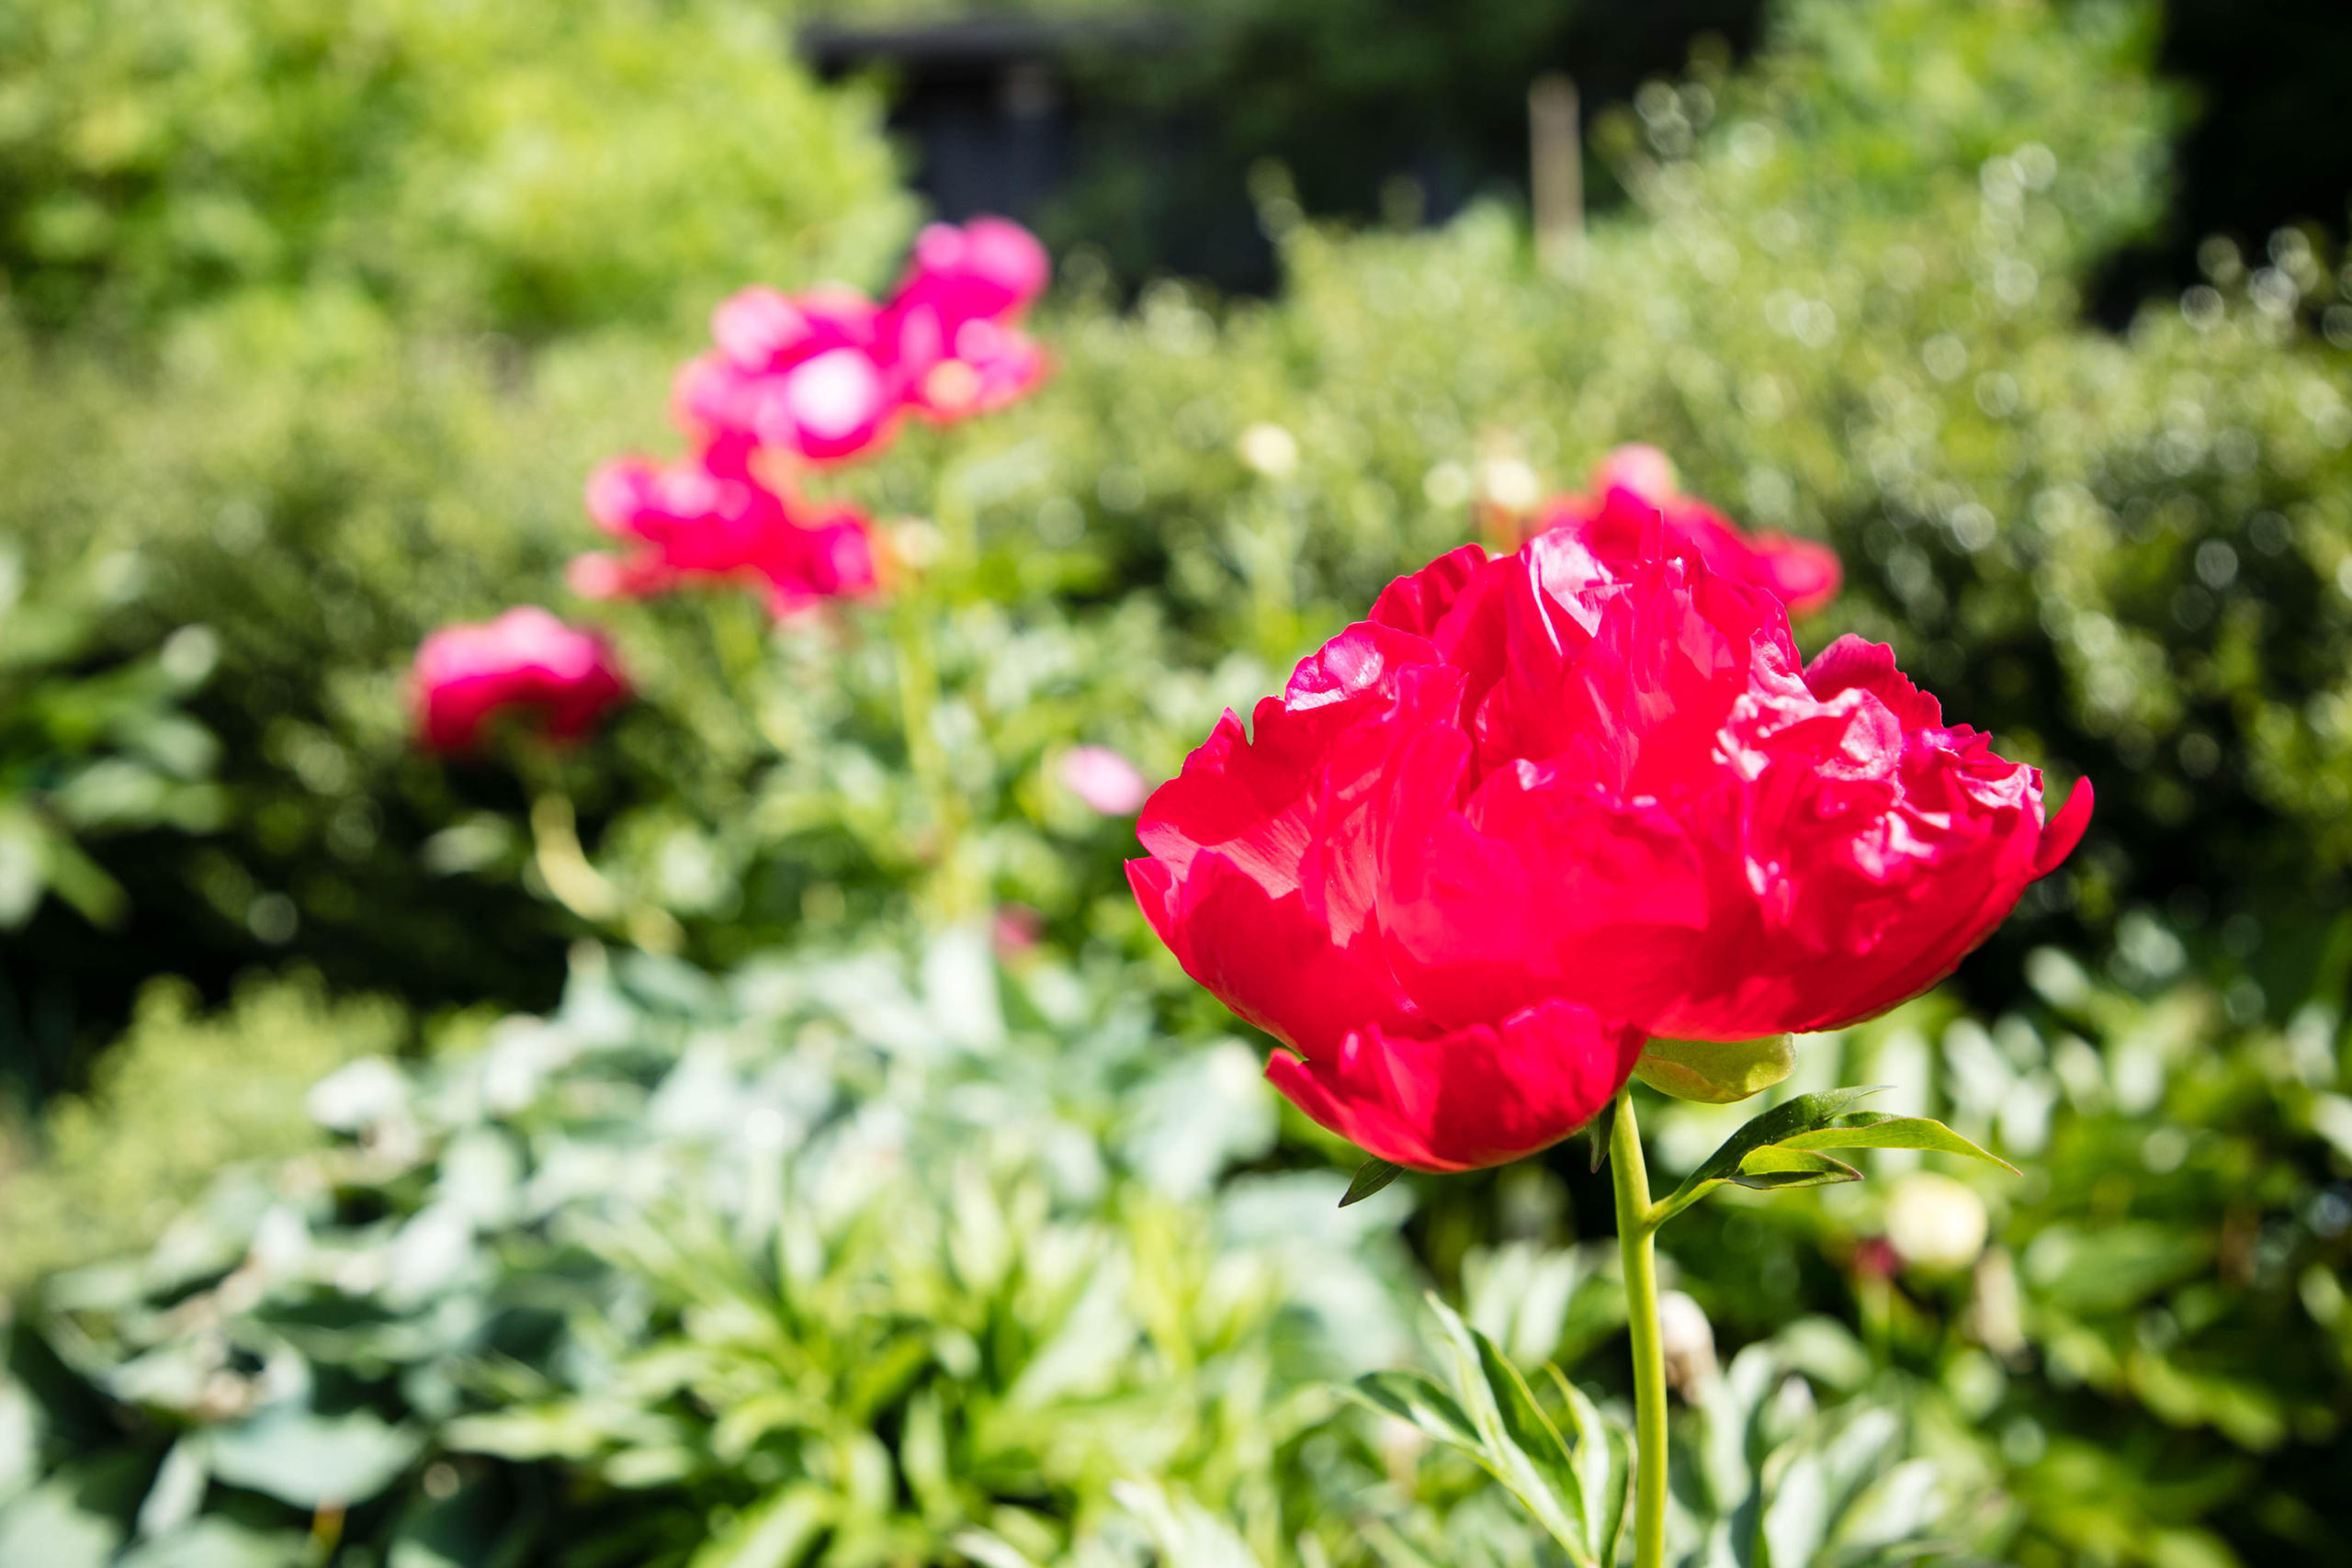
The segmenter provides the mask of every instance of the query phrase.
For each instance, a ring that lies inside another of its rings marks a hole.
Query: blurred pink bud
[[[490,623],[446,626],[426,637],[416,654],[412,677],[412,699],[419,738],[428,748],[447,753],[468,750],[478,741],[482,726],[496,714],[514,708],[536,711],[544,734],[560,739],[583,734],[605,710],[627,694],[628,684],[604,639],[594,633],[573,629],[542,608],[525,606],[509,610]]]
[[[628,575],[626,569],[618,558],[604,552],[587,552],[576,557],[567,565],[566,584],[576,595],[592,600],[605,600],[625,596]]]
[[[982,216],[960,227],[943,223],[928,225],[917,238],[907,276],[900,286],[900,297],[921,294],[956,320],[1011,316],[1023,310],[1043,292],[1050,274],[1050,261],[1042,244],[1023,226],[1003,219]]]
[[[1622,488],[1652,502],[1661,502],[1679,494],[1676,470],[1670,459],[1660,449],[1645,444],[1634,443],[1619,446],[1597,465],[1590,480],[1593,493],[1605,495],[1611,489]]]
[[[1103,747],[1089,745],[1074,748],[1064,755],[1060,769],[1061,781],[1078,798],[1098,814],[1107,817],[1125,817],[1137,812],[1150,794],[1150,786],[1134,764],[1117,751]]]
[[[1027,954],[1037,947],[1043,933],[1043,919],[1035,908],[1017,903],[1001,905],[996,911],[992,925],[992,944],[999,960],[1009,962]]]

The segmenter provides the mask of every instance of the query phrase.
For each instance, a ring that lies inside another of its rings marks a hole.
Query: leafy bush
[[[413,0],[208,0],[168,7],[125,0],[92,6],[36,0],[0,17],[0,90],[12,107],[0,134],[0,263],[22,308],[42,325],[86,331],[92,316],[132,325],[248,287],[353,286],[409,317],[452,327],[533,333],[631,320],[676,320],[749,275],[871,270],[898,240],[907,216],[876,130],[879,107],[858,91],[820,91],[784,62],[784,31],[772,11],[735,0],[449,6]]]
[[[1237,1042],[1157,1038],[1120,969],[993,964],[977,934],[949,931],[911,968],[883,952],[760,961],[720,981],[665,962],[588,950],[556,1015],[511,1019],[415,1073],[365,1055],[319,1082],[308,1105],[341,1139],[281,1161],[231,1168],[145,1258],[57,1275],[24,1301],[0,1389],[0,1543],[49,1542],[63,1568],[134,1541],[128,1562],[204,1550],[264,1562],[311,1542],[360,1558],[717,1563],[901,1560],[1164,1562],[1524,1560],[1531,1525],[1399,1430],[1342,1419],[1329,1380],[1415,1359],[1396,1199],[1339,1210],[1337,1172],[1253,1170],[1276,1138],[1274,1102]],[[1829,1465],[1841,1540],[1950,1538],[1982,1459],[1900,1389],[1866,1387],[1869,1356],[1842,1329],[1817,1320],[1693,1384],[1693,1420],[1722,1427],[1688,1498],[1691,1530],[1729,1531],[1749,1495],[1780,1497],[1804,1467]],[[1623,1295],[1589,1258],[1521,1242],[1471,1258],[1469,1315],[1513,1357],[1609,1359]],[[1808,1528],[1793,1495],[1762,1528],[1783,1544]],[[1917,1460],[1944,1449],[1946,1490],[1921,1492]],[[219,1026],[224,1038],[277,1022],[258,1005]]]
[[[1401,1348],[1392,1209],[1337,1213],[1338,1176],[1218,1177],[1268,1146],[1275,1121],[1249,1055],[1231,1041],[1161,1055],[1137,1004],[1097,976],[1036,964],[1003,996],[981,939],[950,932],[912,974],[884,953],[760,963],[722,982],[635,954],[612,966],[594,949],[553,1018],[515,1018],[413,1078],[379,1056],[358,1058],[311,1091],[311,1111],[347,1136],[332,1147],[228,1173],[147,1258],[56,1277],[15,1335],[3,1409],[33,1430],[0,1473],[0,1542],[126,1540],[160,1558],[219,1536],[260,1561],[328,1528],[352,1551],[638,1563],[829,1561],[1136,1557],[1139,1532],[1114,1492],[1132,1481],[1231,1520],[1268,1557],[1310,1529],[1344,1552],[1337,1513],[1301,1510],[1318,1472],[1362,1466],[1345,1441],[1307,1439],[1329,1412],[1318,1382]]]
[[[308,1086],[350,1058],[401,1052],[412,1032],[400,1008],[379,999],[329,999],[314,975],[278,982],[249,981],[220,1015],[205,1017],[186,983],[159,979],[143,990],[129,1031],[98,1066],[90,1090],[49,1106],[36,1160],[16,1173],[0,1169],[0,1231],[9,1241],[0,1263],[0,1290],[20,1288],[45,1273],[139,1250],[149,1245],[186,1202],[223,1165],[286,1155],[318,1142],[319,1133],[303,1107]]]

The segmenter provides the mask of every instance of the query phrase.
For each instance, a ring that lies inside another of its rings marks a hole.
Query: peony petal
[[[1202,850],[1181,878],[1161,861],[1147,858],[1128,862],[1129,882],[1148,919],[1185,970],[1239,1016],[1311,1057],[1330,1058],[1351,1030],[1376,1024],[1410,1031],[1424,1025],[1383,966],[1376,943],[1366,938],[1343,945],[1308,909],[1295,888],[1275,895],[1218,851]]]
[[[1306,1061],[1278,1053],[1266,1067],[1269,1079],[1309,1117],[1381,1158],[1422,1170],[1451,1172],[1504,1164],[1552,1145],[1587,1123],[1623,1087],[1645,1039],[1640,1030],[1605,1022],[1589,1009],[1549,999],[1501,1021],[1432,1038],[1401,1035],[1372,1027],[1350,1035],[1328,1061]]]
[[[1851,633],[1838,637],[1804,668],[1804,683],[1816,698],[1826,701],[1843,690],[1859,689],[1870,692],[1902,721],[1906,729],[1942,728],[1940,703],[1931,694],[1921,691],[1898,670],[1892,647],[1871,642]]]
[[[1482,545],[1464,545],[1434,560],[1417,572],[1392,581],[1374,602],[1367,619],[1374,623],[1429,637],[1468,584],[1488,565],[1488,556]]]
[[[1780,597],[1792,615],[1809,615],[1834,601],[1842,587],[1842,563],[1834,550],[1821,543],[1768,531],[1755,536],[1758,581]]]
[[[2088,776],[2079,778],[2057,816],[2049,821],[2040,838],[2033,861],[2033,874],[2038,878],[2051,874],[2072,852],[2086,830],[2095,800],[2095,791]]]
[[[1430,728],[1404,743],[1394,764],[1379,831],[1378,918],[1389,965],[1409,998],[1447,1028],[1469,1027],[1554,996],[1567,998],[1642,1022],[1672,996],[1708,910],[1701,862],[1680,829],[1658,805],[1618,802],[1591,787],[1526,763],[1487,779],[1464,808],[1455,800],[1468,764],[1468,742],[1458,731]]]

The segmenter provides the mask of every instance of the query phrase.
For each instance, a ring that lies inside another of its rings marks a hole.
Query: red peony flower
[[[733,296],[713,312],[715,349],[683,367],[673,389],[673,412],[682,427],[704,442],[752,442],[815,464],[839,463],[865,456],[887,442],[900,407],[903,378],[884,357],[878,336],[882,315],[872,302],[850,288],[820,288],[793,299],[766,288],[750,288]]]
[[[451,626],[432,633],[419,648],[412,672],[412,699],[420,739],[431,749],[447,753],[469,750],[479,739],[481,728],[494,714],[515,708],[536,711],[544,733],[563,739],[584,733],[605,710],[627,694],[628,685],[602,637],[568,626],[544,609],[517,606],[487,624]]]
[[[645,547],[626,560],[590,555],[573,563],[572,586],[592,597],[640,596],[696,580],[751,581],[762,585],[778,615],[826,598],[866,593],[877,584],[870,529],[863,514],[845,505],[817,507],[769,487],[754,472],[752,450],[738,441],[721,441],[697,457],[662,468],[641,458],[620,458],[600,467],[587,485],[587,509],[608,532]]]
[[[1706,502],[1679,493],[1671,462],[1656,447],[1634,443],[1616,448],[1595,468],[1589,494],[1556,496],[1539,508],[1528,530],[1531,535],[1565,527],[1586,536],[1597,553],[1620,554],[1637,546],[1644,531],[1662,512],[1668,536],[1694,547],[1714,573],[1771,591],[1796,615],[1826,608],[1842,586],[1842,570],[1836,553],[1824,545],[1772,531],[1747,533]]]
[[[1650,1036],[1729,1041],[1833,1027],[1876,1014],[1941,978],[2075,843],[2091,809],[2087,780],[2047,823],[2039,771],[2004,760],[1897,672],[1888,649],[1847,637],[1802,668],[1779,599],[1713,570],[1653,513],[1645,538],[1555,529],[1498,559],[1470,545],[1388,586],[1370,614],[1299,665],[1283,696],[1260,703],[1249,735],[1232,714],[1144,807],[1130,881],[1148,918],[1191,975],[1285,1045],[1267,1073],[1306,1114],[1390,1161],[1436,1171],[1503,1163],[1565,1137],[1614,1096]]]
[[[959,228],[940,223],[927,227],[917,240],[907,275],[883,314],[878,335],[910,406],[935,420],[951,421],[1000,408],[1026,393],[1043,378],[1047,367],[1044,353],[1016,324],[1046,286],[1051,266],[1043,246],[1023,228],[1003,220],[983,217]]]

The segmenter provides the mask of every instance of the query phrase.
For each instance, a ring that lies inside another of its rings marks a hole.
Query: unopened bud
[[[1718,1371],[1712,1326],[1702,1308],[1691,1296],[1679,1291],[1667,1291],[1658,1301],[1658,1321],[1661,1345],[1668,1384],[1689,1403],[1698,1403]]]

